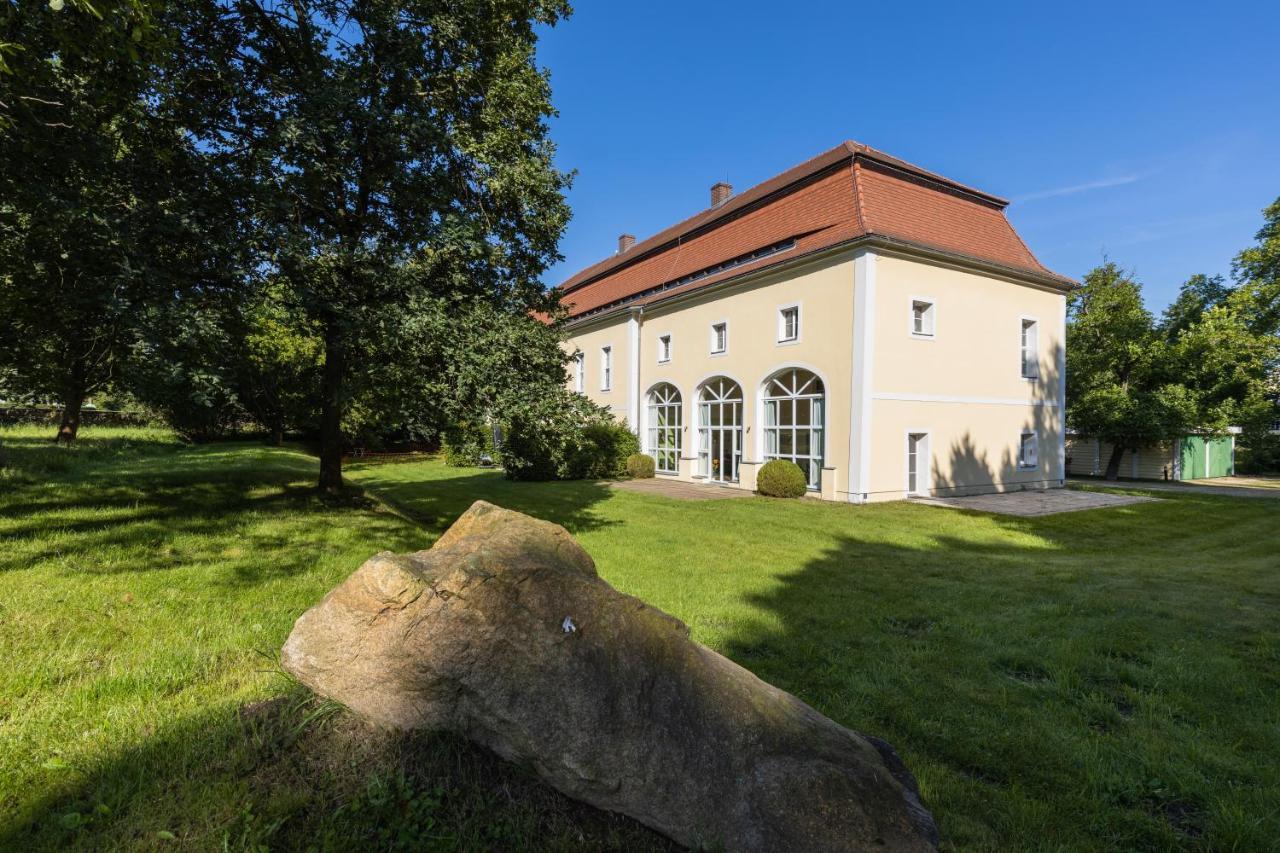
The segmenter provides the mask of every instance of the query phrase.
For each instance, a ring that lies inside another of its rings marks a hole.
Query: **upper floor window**
[[[1039,377],[1038,338],[1038,322],[1031,318],[1023,318],[1021,322],[1021,340],[1020,344],[1021,362],[1021,377],[1032,379]]]
[[[574,356],[575,384],[575,390],[580,393],[584,392],[585,388],[585,356],[581,351],[577,351]]]
[[[1018,467],[1025,469],[1035,469],[1038,465],[1038,443],[1036,433],[1028,431],[1021,433],[1018,456]]]
[[[727,322],[721,322],[711,325],[711,354],[717,354],[725,353],[727,350]]]
[[[933,337],[935,333],[935,305],[933,301],[925,299],[913,298],[911,305],[911,335],[922,337]]]
[[[601,391],[609,391],[611,388],[612,370],[612,346],[606,346],[601,349]]]
[[[672,345],[672,336],[669,334],[665,334],[658,337],[658,360],[660,364],[671,361]]]
[[[798,305],[779,308],[778,319],[778,342],[792,342],[799,340],[800,330],[800,309]]]

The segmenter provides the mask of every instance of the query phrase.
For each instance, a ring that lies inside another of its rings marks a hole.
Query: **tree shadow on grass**
[[[1212,579],[1198,579],[1194,566],[1169,566],[1169,586],[1153,586],[1153,578],[1125,578],[1125,568],[1073,553],[1069,526],[1059,520],[991,519],[985,528],[1009,533],[1004,545],[954,522],[972,514],[921,506],[902,506],[926,534],[909,545],[853,534],[840,535],[824,553],[747,600],[763,617],[740,625],[725,652],[764,679],[799,696],[840,723],[889,740],[916,774],[944,838],[960,847],[1023,849],[1048,838],[1065,847],[1094,847],[1102,838],[1113,849],[1177,849],[1211,843],[1244,850],[1275,836],[1276,817],[1264,818],[1260,804],[1279,781],[1237,745],[1260,735],[1251,712],[1238,706],[1239,690],[1253,691],[1268,665],[1263,654],[1229,672],[1218,662],[1232,647],[1206,641],[1205,633],[1220,629],[1234,592],[1209,605]],[[1212,837],[1215,804],[1230,814],[1230,793],[1236,785],[1257,786],[1252,816]],[[1101,509],[1092,528],[1125,535],[1121,518]],[[1234,626],[1240,637],[1262,626],[1255,614]]]
[[[161,847],[167,839],[193,849],[445,850],[674,850],[678,847],[634,821],[575,802],[542,784],[530,769],[515,765],[450,734],[394,733],[372,727],[295,686],[276,699],[242,707],[226,706],[185,718],[94,767],[51,770],[69,776],[57,793],[33,804],[14,824],[0,829],[0,849],[46,850]]]
[[[301,453],[246,445],[181,446],[158,443],[165,449],[160,455],[152,446],[77,458],[74,465],[51,472],[35,465],[24,470],[39,472],[33,481],[16,483],[0,500],[0,533],[10,545],[0,557],[0,573],[29,568],[50,560],[61,561],[63,569],[85,574],[189,569],[203,565],[234,565],[235,572],[219,576],[235,583],[253,583],[306,570],[323,548],[323,530],[355,512],[362,532],[392,550],[424,549],[475,499],[482,498],[560,523],[577,532],[602,525],[590,507],[609,495],[607,484],[514,484],[483,471],[430,482],[397,482],[376,492],[390,507],[366,493],[355,479],[345,495],[335,498],[322,495],[311,486],[317,462]],[[408,535],[407,521],[422,527],[421,534]],[[108,563],[98,559],[103,553],[117,556]]]

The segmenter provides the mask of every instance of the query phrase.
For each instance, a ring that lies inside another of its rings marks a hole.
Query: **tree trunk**
[[[1111,481],[1119,480],[1119,467],[1123,455],[1124,449],[1123,445],[1118,444],[1114,444],[1105,472],[1105,479]]]
[[[322,379],[322,406],[320,430],[320,468],[319,487],[322,491],[335,494],[342,490],[342,442],[341,427],[346,355],[343,334],[336,321],[329,321],[325,331],[325,361]]]
[[[60,443],[70,444],[76,440],[81,420],[82,408],[86,394],[81,390],[75,390],[66,394],[63,401],[64,407],[58,431],[55,440]]]
[[[276,426],[272,432],[272,442],[274,447],[282,447],[284,439],[284,431],[282,426]]]

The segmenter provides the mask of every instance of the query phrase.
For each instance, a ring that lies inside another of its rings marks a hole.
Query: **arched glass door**
[[[795,462],[805,474],[809,489],[819,489],[823,455],[824,409],[825,395],[822,381],[811,372],[803,369],[787,369],[771,377],[765,384],[763,396],[764,438],[764,460],[785,459]]]
[[[679,474],[679,462],[682,444],[682,400],[679,390],[669,383],[660,383],[648,393],[647,449],[654,459],[657,472],[667,474]]]
[[[743,417],[743,397],[741,387],[734,381],[725,377],[716,377],[703,384],[699,392],[699,456],[700,474],[712,482],[737,482],[742,445]]]

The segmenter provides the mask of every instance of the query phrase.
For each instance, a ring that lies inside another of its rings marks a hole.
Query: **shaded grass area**
[[[619,490],[597,501],[593,484],[526,485],[430,463],[358,470],[354,478],[410,513],[443,525],[477,496],[563,523],[578,536],[610,583],[686,620],[694,636],[848,726],[884,737],[900,749],[937,818],[946,846],[964,849],[1275,849],[1280,820],[1280,511],[1270,502],[1160,493],[1155,503],[1026,519],[900,503],[860,507],[763,499],[685,503]]]
[[[1012,519],[904,503],[859,507],[763,499],[684,503],[592,483],[516,484],[493,472],[449,469],[435,462],[352,466],[350,476],[366,495],[330,503],[309,490],[316,463],[301,453],[246,444],[188,447],[159,432],[96,430],[72,451],[20,430],[0,432],[13,464],[0,478],[0,848],[383,849],[652,849],[662,841],[631,822],[567,802],[518,769],[448,737],[401,739],[374,732],[300,693],[275,670],[274,659],[295,618],[374,551],[423,548],[478,497],[562,523],[577,535],[611,583],[685,620],[695,636],[846,725],[890,739],[916,774],[949,849],[1273,849],[1280,830],[1280,564],[1274,503],[1161,493],[1161,502],[1033,519]]]
[[[390,738],[303,698],[274,661],[296,617],[379,549],[417,550],[434,539],[416,524],[358,493],[342,500],[322,499],[311,488],[317,463],[300,452],[240,444],[187,447],[163,431],[87,429],[74,449],[54,446],[43,431],[19,428],[0,431],[11,464],[0,472],[0,774],[0,849],[458,849],[630,849],[664,844],[637,824],[577,805],[536,783],[530,773],[447,737]]]

